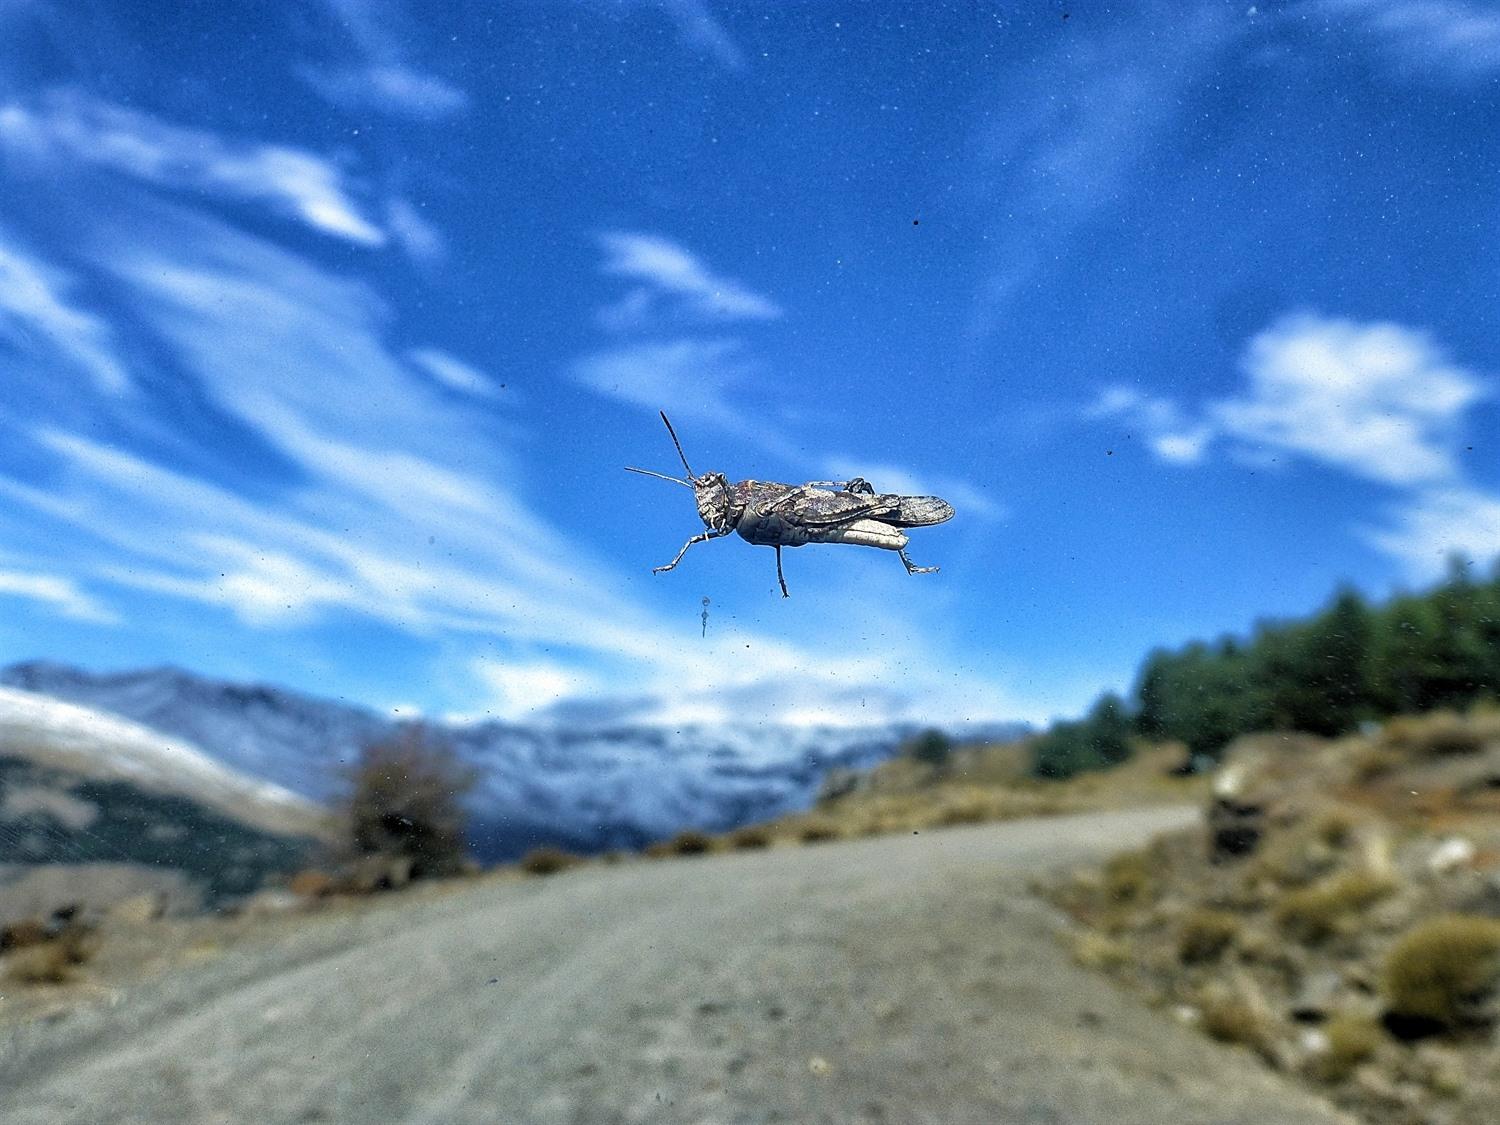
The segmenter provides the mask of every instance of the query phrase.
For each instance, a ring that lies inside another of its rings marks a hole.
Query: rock
[[[1265,833],[1265,810],[1263,805],[1239,802],[1231,798],[1216,797],[1210,806],[1207,819],[1210,842],[1210,858],[1216,863],[1253,854]]]
[[[1454,836],[1441,840],[1427,857],[1426,865],[1429,871],[1438,875],[1446,874],[1468,865],[1477,853],[1474,844],[1466,838]]]
[[[137,926],[144,925],[163,916],[165,904],[160,896],[149,893],[142,893],[125,898],[109,907],[105,913],[105,918],[108,923],[116,925]]]
[[[1325,970],[1313,973],[1306,977],[1297,993],[1290,1002],[1288,1011],[1291,1018],[1300,1022],[1321,1023],[1339,1006],[1337,1001],[1344,988],[1342,977],[1336,970]]]

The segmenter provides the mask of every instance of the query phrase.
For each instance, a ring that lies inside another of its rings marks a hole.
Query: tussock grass
[[[1397,886],[1389,876],[1364,872],[1349,872],[1287,893],[1275,907],[1274,919],[1279,928],[1290,937],[1306,944],[1313,944],[1334,936],[1347,921],[1393,893]]]
[[[740,828],[729,835],[729,843],[731,847],[740,850],[750,850],[767,848],[771,846],[773,839],[771,832],[762,826],[753,825]]]
[[[1233,946],[1241,931],[1242,921],[1237,915],[1221,910],[1202,908],[1192,911],[1184,918],[1178,938],[1178,958],[1184,964],[1200,964],[1217,961]]]
[[[1346,1012],[1341,1012],[1331,1017],[1322,1028],[1327,1045],[1308,1060],[1307,1069],[1309,1075],[1319,1081],[1332,1084],[1347,1080],[1358,1066],[1374,1057],[1387,1037],[1379,1022],[1370,1015]]]
[[[1494,995],[1500,987],[1500,920],[1469,915],[1448,915],[1427,922],[1408,932],[1388,953],[1384,967],[1383,990],[1390,1013],[1407,1021],[1428,1021],[1446,1030],[1483,1024],[1492,1017]]]
[[[696,856],[706,854],[714,850],[714,838],[700,830],[690,829],[680,832],[669,841],[669,846],[672,853],[681,856]]]
[[[53,985],[66,983],[75,979],[81,966],[87,963],[94,955],[97,945],[95,937],[82,927],[71,927],[44,941],[25,945],[8,952],[0,962],[8,978],[19,983],[37,985]]]

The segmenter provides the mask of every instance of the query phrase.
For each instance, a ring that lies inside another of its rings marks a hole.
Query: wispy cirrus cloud
[[[465,92],[440,78],[403,64],[386,63],[324,70],[305,66],[298,71],[302,78],[330,103],[349,109],[368,108],[393,116],[434,123],[460,114],[469,109],[470,99]]]
[[[416,65],[410,58],[408,45],[416,36],[410,19],[396,0],[320,0],[345,41],[345,62],[306,64],[296,67],[297,75],[329,103],[344,109],[371,110],[391,116],[432,123],[462,114],[471,106],[468,94],[454,84]]]
[[[19,251],[0,230],[0,339],[18,351],[46,358],[55,357],[88,377],[97,389],[113,396],[128,390],[131,382],[125,367],[113,353],[113,333],[106,321],[68,301],[67,291],[74,280],[61,271]]]
[[[1403,72],[1471,82],[1500,73],[1500,12],[1491,4],[1460,0],[1315,0],[1308,7],[1339,27],[1351,29],[1371,40],[1386,59]]]
[[[14,101],[0,106],[0,146],[32,161],[65,161],[104,168],[168,190],[207,194],[223,200],[255,204],[332,237],[370,247],[383,246],[388,237],[355,200],[346,176],[330,161],[301,149],[226,138],[208,131],[169,123],[149,114],[100,101],[75,90],[62,89],[30,102]]]
[[[1231,5],[1185,5],[1175,2],[1139,5],[1135,16],[1094,21],[1099,29],[1075,27],[1059,47],[1004,75],[993,96],[1000,107],[976,141],[976,176],[997,202],[993,210],[1005,217],[990,232],[995,264],[978,295],[971,330],[980,337],[997,329],[1003,308],[1046,270],[1081,227],[1130,195],[1130,186],[1183,113],[1184,93],[1211,74],[1218,59],[1249,29],[1251,18]],[[1169,37],[1159,33],[1162,26],[1171,26]]]
[[[774,302],[734,280],[715,274],[680,244],[658,235],[630,232],[607,232],[598,238],[605,253],[602,272],[641,283],[616,303],[600,311],[599,321],[613,332],[654,327],[663,320],[670,325],[698,322],[714,324],[737,321],[764,321],[778,319],[784,313]]]
[[[0,598],[18,598],[43,604],[54,609],[64,617],[93,624],[108,625],[117,624],[120,620],[117,614],[80,588],[72,579],[55,575],[0,569]]]
[[[746,64],[746,55],[704,0],[580,0],[585,6],[615,19],[622,13],[659,12],[675,26],[680,44],[694,53],[706,56],[729,70],[741,70]]]
[[[745,383],[756,368],[741,342],[728,338],[700,339],[690,337],[620,346],[589,353],[576,361],[571,371],[575,379],[595,392],[654,412],[665,407],[680,419],[704,422],[732,430],[741,425],[731,398],[734,388]]]

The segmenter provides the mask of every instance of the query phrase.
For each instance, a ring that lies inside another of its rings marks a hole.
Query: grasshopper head
[[[737,523],[740,513],[736,505],[726,476],[721,473],[712,472],[690,478],[700,518],[708,529],[722,533],[732,530]]]

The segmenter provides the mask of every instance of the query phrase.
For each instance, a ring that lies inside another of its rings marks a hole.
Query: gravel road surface
[[[331,1122],[517,1125],[625,1125],[632,1122],[1106,1125],[1323,1125],[1351,1120],[1264,1070],[1245,1052],[1216,1046],[1071,963],[1057,938],[1058,918],[1024,891],[1027,879],[1057,865],[1082,861],[1189,822],[1193,811],[1175,808],[1017,822],[801,848],[582,869],[546,880],[488,881],[404,906],[398,898],[343,917],[312,915],[275,942],[242,947],[134,987],[114,1001],[5,1031],[0,1044],[0,1119],[11,1125]]]

